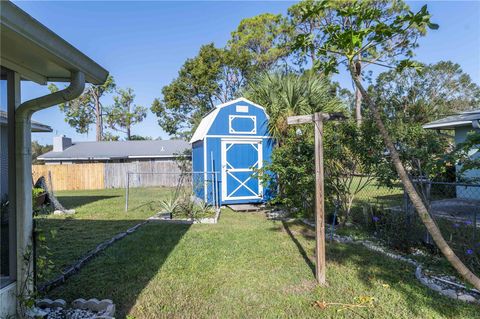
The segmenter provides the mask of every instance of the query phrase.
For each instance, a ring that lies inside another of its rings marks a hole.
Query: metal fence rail
[[[125,211],[129,210],[129,200],[133,189],[140,189],[147,187],[165,187],[171,189],[171,196],[176,197],[191,197],[197,202],[201,201],[217,208],[220,206],[219,197],[219,172],[215,171],[209,171],[205,172],[125,172]],[[162,180],[167,180],[168,184],[157,184]],[[156,182],[151,183],[152,180]]]

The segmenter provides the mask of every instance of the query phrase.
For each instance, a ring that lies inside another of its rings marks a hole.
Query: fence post
[[[218,184],[218,180],[217,173],[215,170],[214,174],[215,178],[215,201],[216,207],[218,210],[220,206],[219,205],[219,199]]]
[[[128,212],[128,208],[129,194],[129,172],[127,172],[126,175],[126,186],[125,184],[126,189],[125,204],[125,212]]]
[[[477,212],[478,211],[474,210],[473,221],[473,243],[476,243],[476,239],[477,223]]]

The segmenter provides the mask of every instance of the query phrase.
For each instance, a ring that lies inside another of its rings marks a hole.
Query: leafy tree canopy
[[[147,109],[143,106],[139,106],[134,103],[135,95],[133,89],[128,88],[126,89],[119,89],[116,96],[114,96],[114,105],[108,109],[107,124],[111,129],[125,133],[127,141],[131,139],[131,130],[132,126],[141,122],[146,116]]]
[[[120,140],[120,136],[112,134],[113,133],[107,132],[105,133],[104,134],[103,141],[118,141]]]
[[[401,118],[410,122],[423,124],[443,116],[476,108],[480,103],[480,87],[472,81],[469,75],[463,72],[459,64],[448,61],[443,61],[428,65],[421,64],[422,71],[418,72],[413,69],[405,69],[400,72],[393,70],[379,74],[375,84],[371,86],[369,92],[383,108],[385,114],[390,118]]]
[[[50,144],[44,145],[43,145],[39,143],[36,141],[32,141],[31,145],[32,151],[32,164],[36,165],[37,164],[44,164],[44,162],[40,161],[37,160],[37,157],[46,153],[52,150],[53,149],[53,145],[48,145]]]
[[[162,89],[163,98],[154,100],[151,107],[152,112],[157,115],[159,124],[168,134],[190,136],[193,128],[198,125],[202,117],[216,105],[237,97],[239,90],[245,82],[245,76],[249,66],[246,58],[225,49],[216,48],[212,43],[201,47],[197,56],[186,61],[181,68],[177,78]]]
[[[253,67],[253,71],[258,72],[263,72],[270,69],[281,59],[286,57],[289,53],[290,49],[288,45],[291,37],[291,29],[286,18],[279,14],[277,15],[266,13],[249,18],[243,19],[235,31],[231,33],[231,38],[228,43],[228,49],[240,55],[247,56],[248,60]]]
[[[84,134],[89,132],[90,125],[95,124],[96,126],[96,140],[99,141],[103,139],[103,118],[105,115],[101,98],[105,96],[105,94],[112,93],[115,89],[116,85],[113,77],[110,74],[104,84],[100,85],[88,85],[83,94],[76,99],[63,103],[59,105],[60,109],[65,115],[65,121],[79,133]],[[51,92],[57,92],[59,89],[55,84],[51,83],[48,87]]]
[[[439,134],[432,130],[424,130],[421,125],[446,115],[474,108],[480,101],[480,88],[473,82],[467,74],[463,73],[459,65],[449,61],[428,65],[420,65],[423,71],[419,72],[413,69],[393,70],[379,74],[375,84],[369,87],[369,94],[382,111],[385,124],[391,137],[396,141],[397,149],[406,168],[411,176],[426,176],[432,179],[448,179],[446,162],[441,160],[451,147],[452,139],[447,134]],[[390,169],[379,170],[380,181],[390,186],[398,178],[394,168],[389,163]],[[456,162],[449,157],[450,164]]]
[[[132,135],[131,135],[130,140],[153,140],[153,138],[149,136]]]
[[[327,78],[311,72],[307,72],[302,75],[291,73],[274,72],[276,73],[266,73],[255,79],[254,84],[250,85],[244,92],[244,96],[260,105],[264,106],[270,117],[269,124],[269,130],[271,135],[280,143],[287,137],[286,133],[289,128],[286,121],[288,116],[310,114],[321,111],[330,112],[346,110],[342,103],[335,95],[335,89]]]

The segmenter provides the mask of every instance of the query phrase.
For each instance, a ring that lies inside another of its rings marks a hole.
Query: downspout
[[[25,102],[19,105],[15,112],[15,148],[16,196],[17,258],[17,294],[22,297],[17,299],[20,300],[28,297],[33,291],[32,269],[33,271],[32,240],[33,221],[32,204],[31,130],[31,117],[34,112],[74,99],[82,94],[85,86],[85,75],[81,72],[72,72],[70,85],[65,89],[40,97]],[[17,310],[18,315],[23,317],[25,309],[21,309],[25,306],[20,304]],[[28,257],[26,261],[24,257]]]

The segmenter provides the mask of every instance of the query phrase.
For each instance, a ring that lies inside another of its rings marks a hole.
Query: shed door
[[[261,140],[222,140],[222,199],[227,200],[258,199],[262,198],[262,186],[259,181],[254,175],[254,170],[262,167],[262,144]]]

